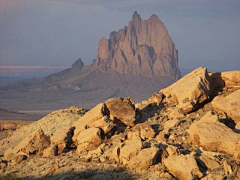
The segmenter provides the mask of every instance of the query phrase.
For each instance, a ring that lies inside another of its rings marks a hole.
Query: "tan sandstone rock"
[[[120,149],[120,154],[119,159],[120,157],[120,162],[123,162],[121,163],[126,164],[130,159],[138,154],[142,148],[142,144],[141,140],[137,139],[139,140],[135,139],[137,140],[126,140],[123,145]]]
[[[130,167],[138,169],[142,169],[146,170],[147,169],[152,165],[156,163],[159,159],[158,160],[159,153],[159,149],[155,147],[151,147],[151,148],[142,149],[137,156],[134,157],[127,163]]]
[[[180,154],[180,153],[177,147],[172,145],[168,145],[168,148],[167,146],[166,150],[169,156],[175,156]]]
[[[57,154],[58,156],[58,145],[52,144],[54,145],[51,145],[45,149],[44,149],[43,153],[43,157],[47,157],[47,158],[56,156]]]
[[[108,116],[109,112],[105,104],[104,103],[100,103],[89,111],[72,125],[75,127],[74,134],[73,138],[72,138],[74,142],[75,142],[79,134],[87,128],[90,127],[95,127],[95,123],[98,127],[99,125],[100,124],[95,122],[99,121],[103,122],[103,120],[102,118],[106,117],[104,116]],[[111,122],[108,123],[109,122],[104,121],[107,124],[102,124],[104,127],[104,125],[108,127],[109,126],[111,126]],[[101,127],[104,129],[106,128]]]
[[[233,156],[235,153],[237,146],[237,144],[240,138],[240,134],[235,133],[232,129],[228,128],[225,124],[218,122],[218,118],[216,115],[212,115],[209,111],[205,116],[203,116],[200,120],[193,123],[190,127],[188,132],[190,135],[192,142],[193,142],[204,149],[202,150],[216,152],[228,154]]]
[[[171,156],[166,159],[164,159],[164,163],[167,168],[171,174],[172,174],[176,177],[182,180],[190,180],[195,179],[195,177],[201,178],[203,176],[199,169],[195,160],[193,156],[191,155],[180,155],[178,156]]]
[[[219,96],[215,97],[212,102],[212,108],[216,111],[218,111],[226,113],[228,117],[229,117],[237,124],[239,121],[240,123],[240,90],[238,90],[234,92],[225,97]]]
[[[226,72],[222,72],[221,75],[222,78],[224,82],[226,87],[240,87],[240,71],[230,71]]]
[[[107,158],[108,160],[119,163],[119,158],[121,143],[119,143],[119,144],[111,146],[111,147],[104,152],[104,154]]]
[[[17,128],[17,124],[15,123],[3,123],[2,125],[1,123],[1,128],[4,130],[16,130]]]
[[[70,126],[65,126],[67,127],[60,128],[57,130],[56,131],[50,139],[51,139],[51,144],[58,145],[58,154],[59,154],[66,148],[70,148],[72,141],[73,132],[73,128]]]
[[[213,170],[221,167],[220,163],[217,161],[213,159],[215,158],[207,155],[202,154],[199,158],[198,162],[204,167],[209,168],[207,169]]]
[[[170,129],[174,128],[179,122],[179,120],[175,119],[171,120],[169,120],[164,123],[164,130],[165,132],[169,130]]]
[[[133,129],[134,132],[138,132],[138,133],[142,140],[150,139],[154,137],[156,133],[155,132],[152,127],[150,123],[144,122],[146,123],[141,123],[134,126]]]
[[[151,96],[152,97],[148,99],[148,103],[155,104],[156,104],[158,107],[161,102],[162,102],[163,98],[163,94],[159,93],[155,93]]]
[[[77,152],[79,153],[83,151],[91,150],[95,148],[101,144],[102,142],[101,134],[101,130],[98,128],[93,128],[95,127],[91,128],[90,128],[83,131],[78,135],[76,140],[77,142],[76,144],[77,148]]]
[[[107,108],[108,108],[110,115],[110,119],[114,121],[115,119],[120,121],[126,125],[131,126],[133,126],[136,119],[136,115],[135,108],[133,101],[129,98],[127,98],[123,99],[119,97],[120,98],[116,98],[108,99],[105,103]]]
[[[210,83],[210,79],[206,68],[198,68],[192,72],[182,78],[170,86],[166,88],[161,90],[160,92],[164,94],[167,98],[172,97],[178,105],[177,105],[180,110],[184,113],[188,113],[194,110],[202,103],[208,99],[211,93]]]
[[[7,159],[8,158],[14,155],[15,155],[20,152],[26,153],[28,155],[34,153],[35,153],[44,149],[50,145],[50,138],[44,134],[44,132],[40,129],[34,131],[23,139],[18,145],[13,148],[6,150],[4,155]]]
[[[81,108],[75,107],[69,107],[71,108],[58,110],[51,113],[39,120],[15,130],[12,134],[12,135],[7,138],[0,140],[0,152],[3,154],[7,149],[12,148],[13,148],[19,144],[25,137],[33,132],[38,129],[42,129],[45,134],[50,137],[56,132],[56,130],[63,128],[61,127],[66,127],[70,125],[70,126],[82,116],[85,112],[85,110]]]
[[[235,156],[234,154],[236,160],[239,161],[240,161],[240,141],[239,139],[238,144],[235,152]]]

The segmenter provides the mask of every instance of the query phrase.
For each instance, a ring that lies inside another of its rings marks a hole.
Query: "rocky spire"
[[[128,26],[123,29],[121,29],[117,32],[112,32],[110,35],[110,39],[103,38],[99,41],[98,54],[96,58],[93,63],[93,68],[102,71],[114,70],[122,74],[126,74],[131,73],[135,75],[152,76],[167,76],[174,80],[179,79],[181,75],[178,66],[178,53],[175,46],[170,37],[166,28],[163,23],[159,20],[158,16],[154,14],[147,20],[142,20],[140,15],[135,11],[132,17],[132,21],[129,21]]]
[[[72,69],[80,71],[84,65],[84,64],[81,59],[80,57],[72,66]]]

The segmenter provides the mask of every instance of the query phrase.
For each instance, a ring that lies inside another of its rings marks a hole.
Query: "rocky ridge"
[[[111,178],[116,179],[199,179],[207,180],[212,179],[240,179],[240,127],[239,120],[240,97],[240,80],[239,71],[219,73],[209,73],[206,68],[198,68],[177,82],[155,94],[146,101],[136,104],[129,98],[113,98],[97,105],[88,111],[75,107],[57,111],[36,122],[18,129],[6,138],[0,141],[1,163],[1,175],[12,174],[25,179],[35,179],[39,178],[50,179],[107,179]],[[230,103],[231,106],[224,107],[221,102]],[[229,78],[224,78],[227,73]],[[189,83],[193,86],[189,89]]]

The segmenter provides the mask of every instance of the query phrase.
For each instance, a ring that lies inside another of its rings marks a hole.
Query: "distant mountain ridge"
[[[164,25],[156,15],[152,15],[148,20],[142,20],[139,14],[135,11],[131,20],[125,28],[118,31],[110,33],[110,39],[103,38],[99,41],[98,54],[92,64],[85,66],[80,57],[71,67],[58,73],[50,75],[44,78],[27,80],[0,86],[0,107],[7,109],[56,109],[68,107],[74,105],[86,108],[92,108],[95,104],[112,97],[123,96],[121,97],[131,96],[135,102],[139,102],[149,97],[152,93],[157,92],[161,89],[169,85],[181,77],[178,65],[178,53],[175,46]]]

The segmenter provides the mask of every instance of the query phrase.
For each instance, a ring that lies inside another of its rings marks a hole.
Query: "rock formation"
[[[7,85],[0,86],[0,106],[9,109],[39,109],[43,107],[47,109],[57,109],[66,108],[73,105],[88,108],[92,108],[94,105],[104,101],[109,98],[130,96],[135,102],[140,102],[150,96],[154,93],[178,80],[181,76],[178,66],[178,53],[174,44],[166,28],[156,15],[152,15],[148,20],[142,20],[139,14],[135,12],[132,17],[132,19],[124,29],[121,29],[117,32],[111,32],[109,39],[103,38],[99,41],[98,53],[92,64],[85,66],[80,57],[70,68],[43,78],[26,80]],[[12,104],[11,99],[13,94],[16,101]],[[40,101],[43,106],[39,107]],[[29,99],[28,103],[25,99]]]
[[[238,72],[209,73],[206,68],[198,68],[172,85],[139,104],[135,104],[130,98],[111,98],[88,111],[75,107],[56,111],[38,121],[14,130],[10,128],[2,130],[11,132],[8,136],[0,141],[0,171],[2,175],[12,174],[23,178],[30,177],[53,179],[67,178],[72,179],[168,179],[200,179],[204,180],[211,179],[240,179],[240,131],[239,115],[235,112],[239,112],[238,100],[240,87],[237,81],[240,77]],[[188,107],[186,111],[182,111],[182,107]]]
[[[170,37],[166,28],[163,23],[159,20],[157,16],[153,14],[148,20],[142,20],[140,16],[137,12],[134,12],[132,19],[127,26],[117,32],[111,32],[109,40],[104,37],[99,41],[98,51],[98,55],[93,63],[93,68],[97,68],[101,71],[107,71],[110,69],[114,70],[122,74],[126,74],[131,73],[135,75],[152,76],[165,76],[169,77],[174,80],[180,79],[180,72],[178,68],[178,53],[175,46]]]

